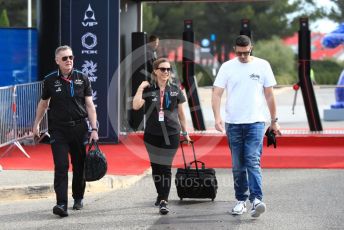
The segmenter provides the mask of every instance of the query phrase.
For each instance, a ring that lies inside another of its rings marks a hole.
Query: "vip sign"
[[[88,32],[84,34],[81,39],[82,43],[82,46],[87,49],[86,50],[82,50],[82,54],[97,54],[98,52],[99,51],[92,49],[95,48],[97,45],[97,37],[94,33]],[[96,20],[95,13],[91,6],[91,4],[89,3],[87,8],[84,13],[84,17],[82,23],[83,26],[86,27],[92,27],[98,25],[98,23]]]
[[[94,33],[88,32],[81,37],[82,47],[87,48],[81,51],[82,54],[98,54],[98,51],[94,49],[97,45],[97,37]],[[97,70],[97,63],[94,63],[91,59],[90,61],[86,60],[84,60],[84,64],[82,66],[82,72],[87,75],[91,82],[96,82],[97,78],[95,74]],[[88,7],[84,13],[84,17],[82,23],[83,27],[92,27],[98,25],[98,23],[96,20],[95,13],[91,6],[89,2]],[[97,91],[93,90],[92,95],[93,101],[97,101]],[[97,107],[97,105],[95,102],[95,107]]]
[[[112,111],[111,117],[116,123],[110,125],[110,120],[108,104],[108,88],[113,78],[117,79],[116,71],[119,64],[119,54],[116,52],[109,52],[115,50],[119,50],[119,1],[109,0],[79,0],[75,1],[67,0],[60,0],[61,4],[61,16],[64,20],[61,21],[61,44],[70,44],[76,56],[74,63],[75,68],[80,69],[89,79],[92,85],[92,97],[97,108],[97,118],[99,122],[99,136],[102,141],[118,141],[117,132],[119,125],[118,119],[119,119],[118,113]],[[112,98],[111,105],[117,108],[118,104],[117,95],[117,86],[116,84],[115,94]]]
[[[89,4],[87,10],[85,11],[84,18],[82,24],[85,27],[91,27],[97,25],[98,23],[95,18],[95,14],[92,8],[91,9],[91,4]]]

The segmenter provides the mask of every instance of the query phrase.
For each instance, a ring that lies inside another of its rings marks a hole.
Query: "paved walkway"
[[[71,209],[72,201],[71,199],[68,207],[69,217],[62,219],[52,214],[52,208],[55,201],[53,196],[46,199],[33,199],[16,202],[10,201],[0,201],[0,229],[51,230],[73,229],[77,230],[86,229],[116,229],[127,230],[140,229],[199,230],[208,229],[225,230],[305,230],[344,229],[344,218],[343,211],[344,189],[343,170],[328,170],[316,169],[312,170],[294,169],[281,170],[277,169],[263,170],[264,200],[267,206],[267,211],[258,219],[252,219],[248,212],[241,216],[232,216],[229,212],[235,203],[232,174],[230,169],[216,169],[219,187],[214,203],[207,199],[198,200],[186,199],[181,202],[177,196],[176,187],[172,185],[169,202],[170,214],[163,216],[158,214],[158,208],[154,206],[156,195],[151,175],[147,175],[130,187],[109,192],[86,194],[83,211],[75,211]],[[248,203],[248,208],[252,207]]]
[[[53,179],[54,175],[53,171],[43,171],[21,170],[2,170],[0,173],[0,202],[6,200],[23,199],[27,199],[47,197],[53,195],[54,191],[53,184]],[[104,176],[101,180],[93,182],[87,182],[86,192],[101,192],[114,190],[127,188],[131,186],[141,179],[141,178],[150,173],[148,169],[145,173],[138,175],[125,176],[109,175]],[[71,187],[72,175],[73,174],[69,173],[69,190]]]

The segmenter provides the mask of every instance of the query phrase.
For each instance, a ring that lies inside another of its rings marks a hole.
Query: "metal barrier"
[[[32,129],[36,114],[36,109],[42,93],[43,82],[33,82],[35,83],[30,83],[11,86],[4,87],[0,87],[0,148],[5,146],[10,145],[0,157],[0,158],[4,156],[16,145],[26,157],[30,158],[21,144],[22,141],[29,139],[34,140]],[[40,133],[44,133],[48,136],[48,122],[47,113],[46,113],[40,125]]]
[[[0,87],[0,147],[2,147],[9,144],[13,141],[14,137],[13,126],[13,119],[12,104],[13,86],[9,86],[7,87]]]

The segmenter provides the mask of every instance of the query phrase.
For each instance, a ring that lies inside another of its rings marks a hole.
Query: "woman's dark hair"
[[[235,46],[245,47],[251,45],[251,41],[249,37],[245,35],[239,35],[235,40]]]

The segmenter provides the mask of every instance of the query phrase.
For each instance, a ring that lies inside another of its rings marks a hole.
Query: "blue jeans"
[[[261,157],[265,125],[262,121],[257,123],[245,124],[230,124],[226,123],[226,132],[231,152],[232,162],[232,168],[234,183],[235,196],[238,201],[246,201],[248,197],[252,203],[255,198],[262,200],[263,196],[262,191],[262,176],[260,162]],[[249,197],[247,193],[249,188]]]

